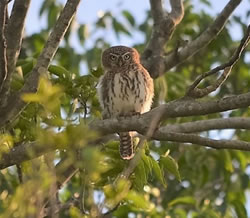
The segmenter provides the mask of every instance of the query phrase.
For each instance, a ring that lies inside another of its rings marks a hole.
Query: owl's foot
[[[131,116],[136,116],[138,119],[140,117],[141,113],[139,112],[131,112]]]

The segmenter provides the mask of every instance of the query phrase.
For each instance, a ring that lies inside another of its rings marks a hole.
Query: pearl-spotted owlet
[[[153,81],[148,72],[140,63],[140,56],[136,49],[123,46],[114,46],[105,50],[102,55],[102,63],[105,73],[100,79],[98,86],[98,94],[100,103],[103,110],[103,119],[122,116],[130,116],[134,114],[141,114],[150,110],[154,93],[154,88]],[[132,138],[135,132],[119,132],[120,142],[120,154],[123,159],[131,159],[134,155],[134,147]]]

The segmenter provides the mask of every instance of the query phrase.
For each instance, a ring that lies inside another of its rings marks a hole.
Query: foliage
[[[23,100],[30,103],[15,122],[13,126],[0,136],[0,152],[6,151],[17,144],[38,140],[44,145],[59,145],[63,149],[52,154],[52,164],[65,159],[65,167],[72,164],[81,170],[59,192],[59,199],[61,203],[67,203],[73,198],[78,198],[80,203],[71,207],[60,211],[60,217],[95,217],[98,213],[97,207],[102,208],[103,212],[108,211],[119,204],[112,214],[116,217],[127,217],[130,213],[142,217],[166,217],[179,218],[191,217],[195,218],[208,217],[247,217],[247,190],[249,190],[249,168],[250,158],[249,153],[231,150],[213,150],[202,147],[166,142],[150,141],[147,146],[143,149],[140,160],[129,180],[117,179],[119,174],[127,166],[127,162],[122,160],[119,155],[117,141],[110,141],[105,144],[95,147],[87,144],[90,140],[98,138],[97,134],[89,130],[87,126],[92,120],[101,118],[101,111],[96,94],[96,88],[99,76],[103,73],[100,64],[101,51],[111,45],[105,36],[109,27],[119,43],[122,36],[133,41],[133,33],[138,32],[145,37],[145,42],[132,45],[142,52],[149,37],[152,26],[151,17],[149,12],[142,23],[138,23],[134,15],[129,11],[120,9],[118,19],[111,11],[107,11],[91,24],[92,31],[88,32],[89,24],[73,22],[78,24],[75,30],[72,25],[48,70],[48,78],[40,78],[38,93],[23,95]],[[54,182],[54,171],[50,169],[46,155],[34,160],[22,163],[23,183],[19,184],[17,168],[13,166],[0,172],[0,217],[36,217],[50,197],[51,186]],[[233,41],[229,30],[238,23],[243,30],[247,26],[236,15],[214,42],[194,56],[161,77],[155,80],[155,92],[154,107],[165,101],[173,100],[182,97],[186,89],[198,74],[208,71],[213,66],[226,61],[232,53],[238,42]],[[30,73],[54,23],[63,6],[57,1],[44,0],[39,15],[47,18],[47,27],[39,32],[25,37],[12,84],[12,91],[19,90]],[[166,52],[174,49],[179,41],[184,42],[195,38],[209,25],[213,18],[211,14],[204,11],[194,11],[193,1],[185,1],[185,16],[166,47]],[[208,97],[212,99],[217,97],[246,92],[250,86],[248,51],[244,53],[242,58],[234,69],[226,83],[219,91]],[[199,117],[180,118],[166,121],[173,123],[217,117],[249,116],[249,110],[238,110],[224,114],[218,114]],[[215,135],[248,140],[250,135],[243,131],[236,131],[229,135],[224,131],[202,133],[211,137]],[[83,54],[78,53],[72,45],[70,40],[75,34],[84,50]],[[209,1],[199,1],[211,8]],[[99,36],[94,35],[98,30]]]

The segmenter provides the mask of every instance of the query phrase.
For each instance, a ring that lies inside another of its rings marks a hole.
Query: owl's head
[[[135,63],[137,64],[140,63],[140,58],[139,54],[136,49],[124,46],[114,46],[105,50],[102,55],[102,63],[104,68],[109,69],[113,69],[113,70],[126,68],[128,66]]]

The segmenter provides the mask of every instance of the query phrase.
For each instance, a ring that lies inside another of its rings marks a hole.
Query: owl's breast
[[[111,82],[110,94],[110,98],[112,105],[111,111],[116,115],[129,113],[130,112],[145,112],[145,110],[144,106],[147,99],[146,94],[147,96],[147,91],[145,81],[142,74],[136,74],[133,72],[129,72],[131,73],[119,73],[115,74],[113,79]]]

